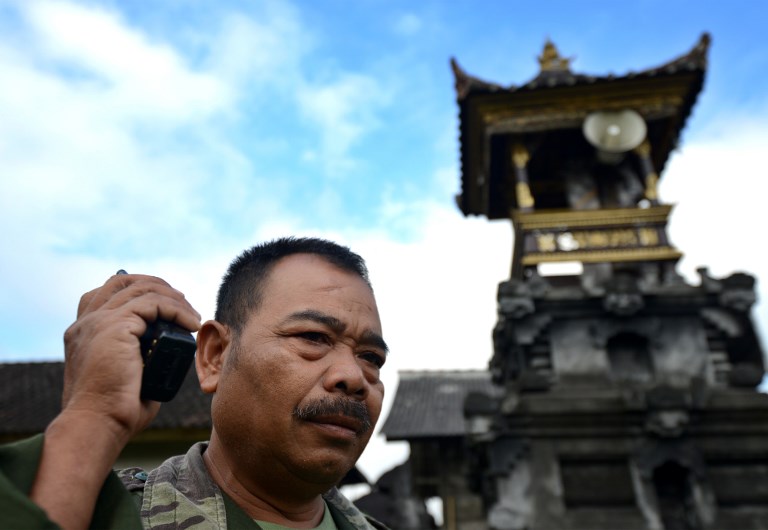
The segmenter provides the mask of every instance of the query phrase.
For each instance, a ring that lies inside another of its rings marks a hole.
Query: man
[[[255,247],[232,262],[219,290],[215,319],[200,325],[200,317],[180,293],[158,278],[135,275],[117,275],[81,298],[77,321],[65,332],[65,386],[62,411],[46,430],[36,473],[28,493],[30,502],[17,501],[11,508],[20,524],[43,527],[49,519],[66,529],[93,526],[127,528],[139,522],[128,493],[117,485],[110,468],[129,439],[148,425],[159,409],[159,403],[140,401],[141,363],[139,340],[148,323],[162,317],[197,333],[196,369],[203,392],[212,393],[213,430],[209,444],[194,445],[186,456],[173,458],[148,474],[133,470],[121,473],[121,479],[140,502],[141,522],[145,528],[327,528],[356,529],[381,527],[365,518],[334,487],[353,466],[366,445],[380,413],[384,390],[379,374],[387,354],[376,304],[363,260],[347,249],[325,240],[286,238]],[[3,468],[22,490],[24,479],[12,465]],[[0,527],[9,503],[16,491],[0,505]],[[0,463],[14,459],[0,455]]]

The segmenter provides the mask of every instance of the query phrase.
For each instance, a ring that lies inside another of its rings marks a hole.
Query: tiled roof
[[[40,362],[38,363],[0,363],[0,436],[8,438],[19,437],[43,431],[47,425],[59,412],[63,383],[64,364],[60,362]],[[150,425],[149,430],[172,429],[211,429],[210,408],[211,396],[201,393],[194,367],[189,372],[178,394],[171,402],[163,404],[158,415]]]
[[[707,62],[707,53],[711,40],[709,33],[703,33],[698,42],[689,52],[675,59],[657,67],[639,71],[631,71],[623,76],[610,75],[600,76],[573,73],[567,68],[552,70],[543,69],[535,78],[528,82],[519,86],[511,85],[507,87],[485,81],[468,74],[462,69],[454,58],[451,59],[451,66],[454,73],[457,98],[460,101],[466,98],[469,94],[503,92],[509,93],[565,86],[583,85],[614,81],[622,79],[630,79],[674,74],[687,71],[706,70]]]
[[[465,421],[463,415],[464,400],[469,392],[485,392],[496,398],[502,394],[501,389],[491,383],[490,372],[477,370],[474,371],[405,371],[399,372],[400,381],[391,410],[382,428],[388,440],[407,440],[415,438],[464,436],[465,430]]]

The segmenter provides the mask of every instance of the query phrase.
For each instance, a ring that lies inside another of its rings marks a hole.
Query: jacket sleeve
[[[33,484],[43,448],[43,435],[37,435],[28,439],[0,446],[0,528],[14,528],[36,530],[59,529],[58,525],[49,519],[44,511],[29,499],[28,494]],[[113,471],[107,478],[100,492],[91,523],[91,528],[141,530],[141,526],[138,511],[133,500]],[[83,456],[83,465],[88,466],[87,456]]]

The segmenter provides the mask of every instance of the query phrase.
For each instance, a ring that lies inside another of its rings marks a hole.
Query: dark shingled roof
[[[63,383],[64,362],[40,362],[38,363],[0,363],[0,437],[7,439],[18,438],[43,431],[53,418],[59,413]],[[210,410],[211,396],[205,394],[200,390],[196,374],[192,367],[189,372],[178,394],[171,402],[163,404],[158,415],[150,425],[149,430],[177,429],[211,429]]]
[[[466,430],[463,414],[463,406],[465,398],[469,392],[485,392],[496,398],[502,394],[502,389],[492,384],[489,371],[399,371],[400,380],[391,410],[381,430],[388,440],[407,440],[417,438],[463,436]]]
[[[485,81],[466,73],[459,65],[455,58],[451,58],[450,62],[455,78],[455,86],[457,94],[457,100],[461,103],[469,94],[503,92],[510,93],[563,86],[570,86],[611,82],[622,79],[630,79],[668,75],[689,71],[707,70],[707,54],[711,39],[710,35],[705,32],[693,48],[687,53],[659,66],[639,71],[631,71],[622,76],[612,74],[601,76],[572,73],[569,67],[553,70],[542,70],[534,79],[520,86],[511,85],[507,87]]]

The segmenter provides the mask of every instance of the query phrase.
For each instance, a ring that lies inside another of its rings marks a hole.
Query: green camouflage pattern
[[[170,458],[154,470],[148,473],[139,468],[129,468],[118,471],[119,478],[135,498],[139,507],[141,520],[145,529],[158,530],[184,529],[203,530],[228,529],[226,503],[221,491],[208,474],[202,455],[208,444],[202,442],[193,445],[186,454]],[[379,530],[387,528],[380,523],[367,517],[361,512],[335,488],[323,495],[339,530]],[[254,523],[254,528],[260,528]]]

